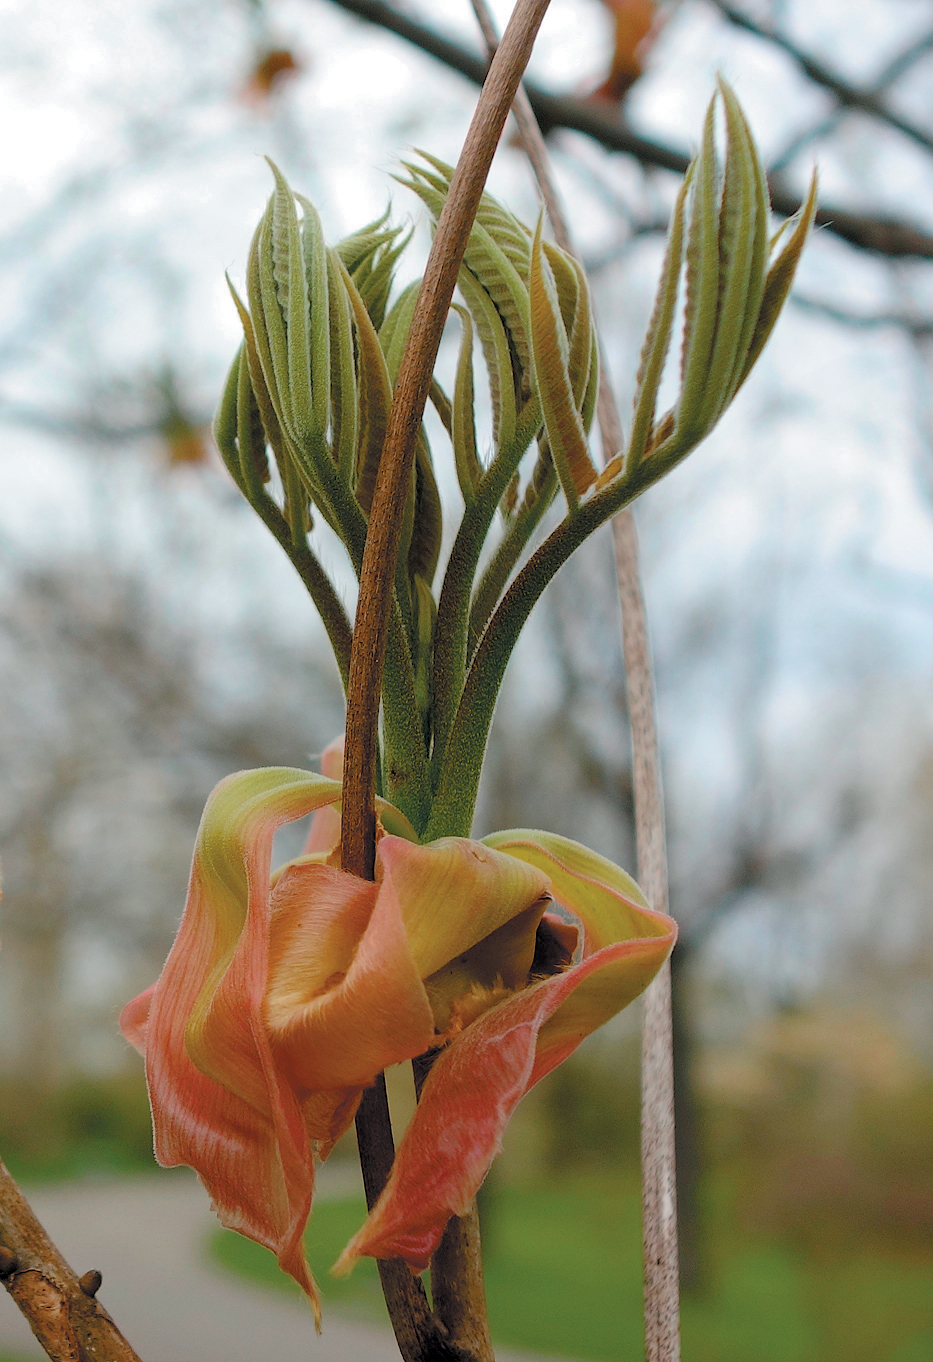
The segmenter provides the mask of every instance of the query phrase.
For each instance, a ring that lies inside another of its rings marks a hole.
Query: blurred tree
[[[255,153],[268,150],[321,203],[332,238],[382,210],[385,183],[371,173],[412,139],[453,157],[471,96],[449,73],[480,79],[484,66],[467,4],[390,5],[364,0],[217,7],[211,0],[161,0],[125,8],[99,0],[99,24],[49,5],[21,11],[1,57],[12,98],[33,111],[29,137],[6,158],[0,238],[0,421],[3,425],[3,678],[5,939],[0,971],[19,950],[35,983],[10,1008],[34,1038],[33,1071],[54,1076],[66,1018],[51,1005],[52,982],[79,976],[112,1027],[112,1000],[133,984],[114,975],[161,951],[177,914],[194,825],[206,789],[232,765],[304,759],[337,731],[340,699],[301,643],[311,613],[237,514],[203,436],[237,332],[221,269],[238,269],[267,179]],[[930,494],[928,368],[933,331],[930,14],[917,0],[658,4],[664,24],[648,49],[628,24],[649,6],[555,0],[534,71],[534,98],[591,263],[613,371],[630,375],[677,172],[687,163],[686,131],[722,65],[748,97],[782,211],[793,205],[814,156],[823,165],[826,204],[785,339],[776,338],[763,375],[703,459],[642,510],[671,801],[673,887],[685,937],[676,957],[682,1141],[688,1140],[689,1039],[709,1028],[687,986],[715,966],[772,1007],[832,974],[883,989],[873,918],[911,923],[928,879],[921,759],[929,734],[919,703],[933,666],[928,513],[915,493]],[[487,823],[549,825],[630,863],[630,784],[608,560],[597,556],[569,569],[502,707],[483,814]],[[900,926],[886,997],[919,1017],[928,958],[921,933]],[[562,93],[625,78],[639,65],[620,111]],[[533,215],[523,167],[504,153],[497,171],[515,202]],[[694,1156],[682,1147],[684,1241],[689,1255]],[[105,984],[95,984],[87,939],[120,955]],[[243,101],[244,71],[258,84],[254,103]]]
[[[340,729],[340,691],[308,648],[282,645],[255,629],[227,642],[245,677],[254,651],[275,674],[275,685],[257,688],[234,705],[218,694],[202,651],[205,640],[165,621],[147,583],[98,559],[72,559],[37,570],[8,573],[0,606],[0,685],[6,698],[0,723],[0,841],[4,847],[3,951],[0,957],[4,1067],[46,1093],[77,1068],[111,1066],[124,1048],[114,1029],[114,1014],[133,978],[147,978],[165,955],[182,907],[194,834],[207,793],[222,775],[245,766],[304,763]]]

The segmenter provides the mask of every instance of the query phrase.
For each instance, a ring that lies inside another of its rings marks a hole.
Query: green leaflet
[[[561,319],[568,338],[571,333],[578,307],[579,279],[570,258],[554,244],[542,239],[542,248],[553,278],[559,304]]]
[[[493,436],[498,449],[510,447],[514,437],[516,421],[516,392],[512,356],[507,333],[501,317],[492,299],[475,276],[465,268],[461,268],[458,285],[473,318],[483,350],[489,379],[493,416]]]
[[[238,397],[241,367],[245,367],[244,347],[242,343],[237,351],[226,378],[223,393],[212,423],[212,434],[225,465],[241,492],[246,492],[237,440],[238,418]]]
[[[337,258],[329,255],[328,282],[328,312],[330,335],[331,452],[341,479],[348,486],[352,485],[359,434],[359,397],[355,361],[352,308]]]
[[[310,363],[313,399],[313,419],[316,433],[323,434],[327,427],[329,416],[330,338],[328,273],[328,253],[319,216],[312,203],[302,196],[296,196],[303,208],[302,238],[304,275],[310,312]]]
[[[269,479],[269,468],[265,448],[266,441],[258,403],[250,380],[247,359],[241,346],[237,388],[237,441],[242,482],[247,496],[253,503],[261,496],[264,485]]]
[[[259,308],[263,326],[267,337],[275,388],[279,396],[277,414],[285,433],[293,438],[296,427],[294,417],[294,396],[291,391],[286,323],[280,303],[273,254],[274,222],[273,218],[274,196],[270,200],[266,216],[261,227],[258,250]],[[252,307],[254,318],[257,322],[256,307]],[[274,390],[270,382],[270,393]]]
[[[441,504],[434,474],[428,441],[422,426],[419,432],[414,470],[413,503],[407,560],[409,577],[421,576],[430,584],[436,570],[443,530]],[[406,287],[389,312],[379,333],[379,342],[384,352],[390,384],[394,386],[398,376],[421,283],[419,278]]]
[[[354,316],[358,347],[359,414],[359,433],[357,449],[355,490],[358,503],[367,515],[370,510],[387,424],[392,394],[386,361],[376,332],[368,312],[345,267],[335,254],[334,260],[338,262]]]
[[[732,398],[736,367],[750,335],[749,316],[757,316],[763,290],[767,211],[760,198],[755,151],[748,128],[733,91],[723,82],[720,86],[726,121],[727,148],[720,220],[720,271],[716,334],[709,365],[707,388],[699,415],[700,424],[708,429]]]
[[[266,383],[255,330],[250,315],[228,277],[227,282],[244,330],[244,344],[250,382],[267,442],[272,448],[281,477],[285,481],[285,470],[290,460],[274,405]]]
[[[481,342],[489,380],[493,414],[493,434],[497,455],[513,468],[541,425],[541,415],[532,377],[528,291],[531,237],[528,229],[488,194],[484,194],[472,229],[458,283]],[[436,173],[414,163],[405,163],[411,177],[400,181],[419,195],[435,218],[440,218],[453,170],[436,158],[423,154]],[[572,304],[576,280],[571,274],[569,286],[563,268],[561,283]],[[568,315],[568,333],[573,323]]]
[[[532,348],[535,379],[545,426],[554,461],[570,510],[575,510],[582,495],[596,482],[597,474],[588,451],[586,434],[575,397],[568,365],[570,349],[560,312],[557,290],[543,252],[541,236],[542,223],[540,219],[533,241],[529,287]],[[589,357],[589,345],[587,337],[587,361]],[[581,388],[585,390],[585,378]]]
[[[307,497],[294,480],[297,475],[330,524],[334,525],[334,511],[323,485],[321,460],[326,454],[323,431],[317,429],[313,420],[306,422],[304,401],[307,393],[300,384],[296,393],[292,391],[287,327],[275,278],[276,193],[272,195],[261,223],[248,273],[248,286],[256,341],[268,390],[288,454],[279,465],[286,499],[286,511],[296,543],[302,537],[308,525]],[[288,241],[288,229],[278,224],[280,241]],[[295,299],[291,287],[292,271],[286,295],[290,307]],[[287,212],[279,193],[279,218]],[[282,248],[280,244],[279,273],[283,267]]]
[[[814,171],[807,199],[800,211],[793,232],[768,272],[764,287],[760,309],[736,385],[736,392],[744,382],[768,340],[789,292],[799,259],[814,219],[817,205],[818,177]]]
[[[278,301],[283,312],[287,311],[292,281],[290,263],[292,247],[287,219],[289,207],[294,217],[294,206],[290,189],[276,166],[266,157],[275,180],[275,187],[269,203],[271,214],[271,253],[272,273],[275,283]]]
[[[587,282],[582,266],[573,257],[566,257],[577,278],[577,286],[572,327],[569,338],[568,370],[575,404],[581,411],[581,418],[585,433],[588,433],[592,412],[588,421],[584,409],[588,392],[592,392],[595,406],[595,389],[591,379],[598,381],[598,372],[592,376],[593,365],[598,366],[598,350]]]
[[[379,331],[379,340],[384,353],[391,383],[395,385],[404,352],[420,286],[421,280],[417,279],[405,288],[396,301]]]
[[[247,294],[257,349],[266,386],[280,423],[285,425],[283,403],[287,401],[287,346],[284,326],[274,277],[271,253],[272,199],[256,230],[247,264]]]
[[[293,195],[280,171],[272,162],[267,161],[275,179],[275,188],[271,201],[271,272],[283,323],[287,365],[287,383],[283,385],[280,378],[280,390],[287,389],[285,426],[294,440],[300,441],[310,437],[315,428],[312,392],[312,375],[308,289],[304,266],[302,242]],[[271,301],[263,303],[267,310],[273,305]]]
[[[448,435],[452,439],[452,404],[441,386],[436,379],[432,378],[429,396],[430,400]]]
[[[358,290],[377,331],[381,328],[385,317],[396,265],[412,237],[410,232],[401,239],[402,227],[386,227],[389,216],[388,208],[382,217],[338,243],[335,248]]]
[[[591,331],[590,357],[587,384],[583,397],[581,409],[581,416],[583,423],[584,429],[589,435],[597,405],[600,386],[600,354],[597,334],[594,326]]]
[[[731,88],[723,80],[708,109],[701,150],[690,168],[675,205],[655,306],[644,345],[635,396],[635,413],[627,458],[616,462],[600,479],[601,487],[623,470],[633,473],[647,457],[669,469],[708,434],[733,399],[758,356],[784,302],[815,211],[815,184],[788,240],[766,277],[768,246],[768,198],[763,170],[746,119]],[[687,259],[681,392],[673,410],[655,427],[655,405],[674,318],[683,253]],[[720,183],[714,136],[715,99],[722,100],[726,126],[725,166]]]
[[[464,265],[476,276],[491,298],[504,320],[511,342],[517,353],[522,371],[527,372],[530,368],[529,324],[527,280],[521,275],[504,250],[490,233],[480,225],[476,225],[471,233],[470,242],[464,257]]]
[[[432,672],[431,665],[434,631],[437,612],[436,605],[428,582],[421,576],[416,574],[413,578],[414,589],[413,598],[415,621],[415,658],[414,662],[416,698],[419,712],[423,719],[429,714],[433,699]]]
[[[742,110],[731,88],[723,83],[721,87],[723,97],[741,131],[747,148],[752,191],[754,232],[749,282],[733,370],[728,383],[727,396],[717,412],[717,416],[733,398],[739,383],[739,378],[761,308],[765,282],[765,272],[768,258],[769,202],[767,184],[751,132]]]
[[[641,354],[634,399],[634,416],[626,466],[630,470],[637,468],[647,448],[654,423],[658,391],[668,350],[676,305],[683,253],[684,219],[686,199],[692,177],[692,165],[679,191],[672,216],[657,294]]]
[[[715,97],[707,111],[701,148],[696,160],[691,188],[691,213],[686,245],[686,293],[680,394],[675,413],[676,429],[687,439],[692,438],[699,425],[699,414],[706,391],[706,383],[715,330],[720,288],[719,223],[719,171],[714,129]]]
[[[530,368],[527,285],[529,262],[530,237],[525,229],[487,194],[470,234],[463,264],[480,282],[492,299],[501,315],[524,372]],[[418,194],[436,220],[440,217],[449,182],[446,177],[435,175],[414,164],[405,162],[411,178],[399,182]]]
[[[468,506],[472,501],[483,472],[477,451],[475,416],[473,368],[473,326],[469,312],[455,303],[454,308],[461,320],[462,336],[457,368],[452,411],[451,434],[457,477],[464,501]]]
[[[422,578],[430,587],[436,570],[443,533],[442,507],[433,468],[428,441],[422,426],[418,436],[414,472],[413,522],[406,560],[409,579]]]
[[[527,277],[530,259],[531,231],[488,192],[484,190],[476,216],[476,222],[489,233],[502,249],[523,279]],[[427,152],[417,148],[417,154],[439,173],[439,179],[435,181],[446,195],[455,168]]]

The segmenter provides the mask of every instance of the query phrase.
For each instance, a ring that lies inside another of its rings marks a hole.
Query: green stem
[[[427,842],[443,834],[469,836],[489,730],[500,686],[517,639],[531,612],[550,580],[585,539],[656,480],[648,461],[623,480],[606,487],[554,530],[517,576],[497,608],[479,644],[468,674],[441,768],[430,820],[423,837]]]
[[[434,739],[432,771],[435,777],[441,768],[448,739],[462,692],[467,664],[467,644],[470,616],[470,601],[476,570],[488,532],[500,501],[532,436],[533,430],[522,446],[520,435],[506,450],[500,450],[476,489],[475,498],[465,511],[448,562],[438,606],[433,670],[434,686]]]
[[[404,812],[419,832],[426,822],[430,787],[427,754],[417,701],[414,668],[402,610],[396,595],[391,602],[386,645],[387,661],[382,678],[383,724],[384,731],[386,796]],[[336,466],[331,463],[325,490],[337,526],[358,577],[361,571],[368,523],[361,508],[340,478]]]
[[[342,603],[316,556],[306,543],[296,543],[287,522],[276,504],[266,493],[261,498],[251,499],[250,504],[287,554],[313,602],[322,620],[337,663],[345,693],[348,683],[352,630]]]
[[[386,661],[382,682],[385,797],[404,813],[420,835],[428,819],[430,803],[430,779],[424,731],[418,705],[413,664],[400,612],[396,606],[390,619],[386,643]]]
[[[558,484],[556,471],[551,467],[538,494],[530,504],[523,504],[516,514],[483,573],[472,601],[469,624],[468,657],[472,657],[480,637],[520,556],[553,500]]]
[[[215,439],[228,470],[245,498],[288,555],[322,620],[336,660],[345,693],[348,681],[352,631],[346,612],[330,580],[304,538],[297,541],[285,516],[266,491],[260,471],[260,463],[264,463],[264,449],[254,448],[250,406],[251,396],[245,351],[243,347],[231,368],[214,428]]]

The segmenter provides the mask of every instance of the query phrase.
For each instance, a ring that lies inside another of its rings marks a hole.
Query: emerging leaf
[[[518,459],[533,437],[540,420],[532,389],[528,302],[528,281],[530,265],[530,232],[487,192],[483,197],[471,232],[458,282],[479,334],[488,370],[493,409],[494,438],[499,450],[507,450]],[[453,171],[451,167],[425,153],[419,153],[435,170],[405,162],[410,178],[399,181],[419,195],[435,219],[439,219]],[[511,449],[516,436],[523,442],[517,453]]]
[[[768,340],[789,293],[801,254],[814,220],[817,206],[818,178],[814,171],[807,199],[798,215],[789,239],[774,261],[766,277],[761,304],[741,367],[736,385],[736,391],[744,382]]]
[[[571,351],[560,309],[557,290],[551,270],[544,256],[540,220],[533,242],[530,277],[530,306],[532,349],[536,384],[549,443],[557,470],[570,508],[575,509],[581,496],[595,483],[597,475],[588,451],[586,434],[574,390],[570,369]],[[585,390],[591,346],[588,325],[583,344],[587,365],[582,383],[578,383],[581,398]]]
[[[469,311],[455,304],[462,326],[462,338],[455,382],[451,432],[457,476],[464,502],[470,505],[483,472],[477,451],[474,402],[473,363],[473,327]]]
[[[334,248],[340,257],[358,290],[377,330],[381,328],[385,317],[396,265],[412,237],[410,232],[402,237],[402,227],[387,227],[389,212],[388,208],[383,216],[364,228],[339,242]]]
[[[649,458],[659,466],[658,477],[681,459],[709,433],[741,387],[766,342],[785,299],[816,210],[816,181],[782,250],[768,271],[768,201],[764,172],[744,114],[731,88],[722,80],[707,112],[700,151],[691,165],[675,205],[654,309],[643,348],[636,389],[634,419],[627,454],[600,475],[600,487]],[[682,359],[680,393],[672,410],[655,425],[657,394],[669,345],[684,256],[686,260]],[[720,175],[715,138],[716,99],[723,103],[726,133],[725,164]]]

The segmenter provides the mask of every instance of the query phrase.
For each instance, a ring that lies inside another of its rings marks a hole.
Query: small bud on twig
[[[94,1269],[86,1272],[79,1278],[79,1285],[83,1293],[90,1298],[94,1298],[99,1290],[102,1283],[102,1273],[98,1270]]]
[[[0,1243],[0,1279],[8,1277],[15,1272],[18,1266],[18,1260],[13,1252]]]

